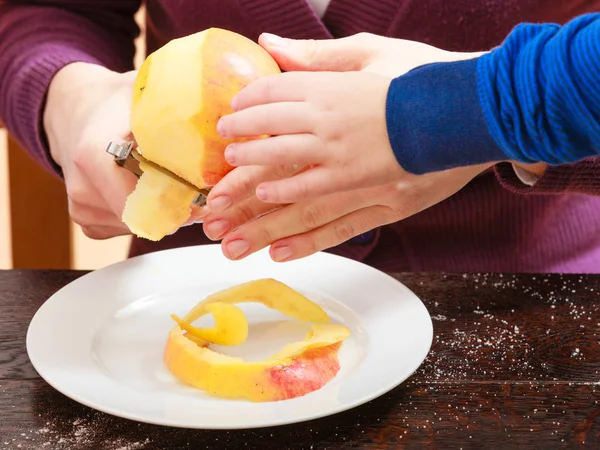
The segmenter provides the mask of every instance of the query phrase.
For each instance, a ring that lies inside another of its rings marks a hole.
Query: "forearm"
[[[8,1],[0,7],[0,118],[17,140],[21,142],[27,151],[46,168],[53,170],[58,169],[49,156],[42,123],[43,108],[49,85],[57,71],[71,62],[87,62],[101,65],[116,71],[125,71],[132,68],[134,51],[133,39],[139,31],[132,17],[140,1],[100,2],[81,2],[75,5],[71,2],[35,2],[45,6],[34,6]]]
[[[575,19],[562,28],[556,25],[524,25],[517,27],[500,47],[474,60],[424,66],[392,81],[387,100],[387,118],[390,141],[400,164],[410,172],[421,173],[486,162],[513,161],[523,164],[542,162],[555,165],[575,162],[600,153],[600,46],[600,15],[594,14]]]

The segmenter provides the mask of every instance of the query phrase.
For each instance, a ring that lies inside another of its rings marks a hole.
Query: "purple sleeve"
[[[0,6],[0,119],[15,138],[41,165],[55,174],[60,170],[50,158],[42,123],[42,117],[46,93],[52,77],[60,69],[71,62],[87,62],[102,65],[112,70],[122,72],[133,69],[134,39],[140,32],[133,17],[140,5],[140,0],[98,1],[91,2],[53,1],[38,0],[29,2],[5,1]]]
[[[593,157],[584,160],[577,163],[558,166],[549,166],[545,172],[533,186],[529,186],[521,182],[515,173],[511,164],[505,163],[496,165],[494,170],[497,178],[501,185],[512,192],[519,194],[553,194],[576,193],[600,196],[600,157]]]

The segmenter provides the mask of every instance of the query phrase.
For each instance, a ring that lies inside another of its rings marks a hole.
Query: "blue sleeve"
[[[449,63],[440,63],[423,66],[393,80],[388,91],[386,106],[386,118],[389,139],[398,162],[408,172],[418,174],[474,164],[511,160],[525,163],[544,162],[550,164],[571,163],[600,153],[600,14],[588,14],[577,18],[562,27],[555,24],[523,24],[516,27],[501,46],[476,59]]]

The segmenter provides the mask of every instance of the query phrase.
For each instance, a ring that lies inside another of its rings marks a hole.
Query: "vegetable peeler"
[[[164,168],[146,159],[136,150],[138,145],[133,141],[125,141],[120,143],[116,142],[110,142],[106,150],[109,154],[113,155],[115,163],[133,173],[136,177],[140,178],[143,172],[140,167],[140,162],[143,162],[162,172],[168,176],[177,180],[191,187],[198,192],[197,196],[192,200],[192,205],[197,206],[202,206],[206,205],[206,201],[209,191],[205,189],[199,189],[184,179]]]

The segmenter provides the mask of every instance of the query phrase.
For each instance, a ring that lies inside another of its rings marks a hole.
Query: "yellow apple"
[[[127,200],[123,220],[134,234],[152,240],[159,240],[178,229],[189,218],[192,188],[208,190],[233,169],[224,158],[224,151],[227,145],[235,140],[222,139],[217,132],[217,123],[220,117],[233,112],[230,103],[234,95],[254,80],[264,76],[281,73],[277,63],[262,47],[243,36],[223,29],[213,28],[174,40],[147,56],[135,79],[130,120],[132,133],[138,145],[138,150],[145,159],[172,172],[191,185],[171,179],[155,168],[146,165],[134,191]]]

